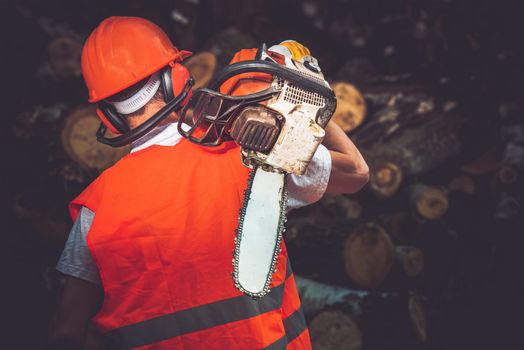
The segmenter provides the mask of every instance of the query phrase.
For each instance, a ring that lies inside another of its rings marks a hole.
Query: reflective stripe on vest
[[[292,314],[283,320],[285,329],[286,335],[268,346],[263,349],[265,350],[272,350],[283,349],[305,331],[307,327],[302,308],[300,308]]]
[[[290,315],[283,320],[285,331],[285,335],[273,343],[268,346],[263,349],[265,350],[278,350],[283,349],[300,335],[307,329],[306,321],[303,313],[302,306]],[[286,284],[292,274],[292,271],[290,262],[289,257],[287,261],[286,272]]]
[[[284,288],[285,282],[273,288],[269,294],[259,301],[244,295],[184,310],[113,330],[107,334],[124,348],[129,349],[158,342],[185,334],[224,324],[249,318],[277,309],[281,307]],[[302,309],[300,308],[283,320],[286,335],[264,349],[285,349],[286,345],[292,341],[306,329],[306,325]],[[286,282],[292,273],[291,266],[288,258],[286,268]],[[226,314],[228,318],[217,319],[212,316],[218,314]]]

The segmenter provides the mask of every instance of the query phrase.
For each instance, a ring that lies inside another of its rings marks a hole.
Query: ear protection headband
[[[147,120],[154,119],[156,122],[152,124],[145,122],[152,125],[144,132],[140,133],[140,136],[135,136],[136,132],[131,131],[126,121],[125,116],[117,112],[114,106],[104,100],[97,103],[97,113],[102,122],[97,133],[97,138],[99,142],[115,147],[119,147],[131,142],[141,137],[169,115],[170,112],[179,108],[185,104],[190,96],[191,88],[194,82],[185,66],[177,62],[172,62],[160,71],[160,87],[162,90],[165,102],[169,105],[176,97],[178,104],[174,105],[159,119],[157,117],[167,106],[167,105],[156,114]],[[112,133],[123,135],[119,137],[110,139],[104,136],[108,128]],[[127,143],[123,143],[124,138]],[[133,133],[132,136],[127,134]]]

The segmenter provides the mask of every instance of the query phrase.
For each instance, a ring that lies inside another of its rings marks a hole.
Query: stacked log
[[[350,229],[345,228],[352,221],[340,221],[336,223],[303,218],[288,221],[286,240],[290,253],[300,252],[295,261],[300,267],[297,271],[303,275],[313,277],[321,276],[324,282],[360,288],[367,290],[390,288],[397,290],[408,290],[414,280],[422,271],[424,267],[424,258],[423,253],[418,247],[407,245],[401,245],[395,246],[390,236],[379,224],[371,222],[356,224]],[[329,270],[329,274],[321,273]],[[322,264],[317,263],[322,260]]]
[[[195,79],[195,83],[193,87],[195,90],[206,86],[211,79],[215,71],[217,62],[216,58],[214,54],[209,52],[201,52],[191,56],[187,61],[183,62],[188,69],[191,75]]]
[[[408,190],[409,194],[409,200],[412,210],[419,216],[424,219],[433,220],[439,218],[445,214],[449,206],[448,199],[444,191],[434,186],[428,186],[420,183],[411,185]]]
[[[400,91],[396,89],[392,91],[379,89],[375,92],[364,94],[370,109],[375,110],[372,118],[358,129],[352,136],[368,163],[373,164],[386,160],[395,164],[403,170],[405,176],[411,177],[425,174],[459,154],[463,148],[464,142],[460,134],[466,123],[467,118],[459,112],[453,101],[438,100],[427,94],[422,87],[412,86]]]
[[[426,338],[420,293],[427,297],[433,340],[427,348],[523,348],[516,325],[503,312],[513,308],[518,317],[522,262],[518,250],[522,245],[523,149],[522,104],[514,90],[522,82],[520,50],[510,45],[520,39],[518,2],[453,2],[447,1],[409,2],[378,7],[374,2],[299,0],[291,2],[251,0],[241,2],[188,0],[175,3],[163,2],[154,8],[146,1],[132,1],[127,9],[118,4],[107,4],[100,13],[100,6],[81,6],[81,11],[72,11],[54,1],[42,7],[33,1],[1,5],[10,31],[4,31],[5,80],[14,84],[4,94],[7,119],[8,129],[3,185],[3,208],[14,215],[8,221],[5,250],[22,261],[18,266],[53,265],[61,249],[70,224],[65,204],[118,157],[97,148],[92,136],[96,122],[81,123],[64,131],[66,143],[60,142],[62,127],[74,121],[67,116],[72,107],[86,102],[85,87],[79,74],[79,46],[102,14],[124,10],[153,20],[166,30],[180,49],[203,50],[217,56],[217,66],[224,66],[238,49],[258,46],[265,41],[269,46],[287,38],[302,41],[318,59],[326,77],[334,78],[339,107],[334,118],[358,145],[371,168],[371,184],[358,194],[329,197],[308,208],[292,211],[287,238],[295,269],[314,279],[366,294],[359,314],[345,300],[318,310],[312,317],[325,313],[312,328],[315,347],[383,349],[389,345],[376,342],[392,340],[389,348],[405,349],[410,346],[376,330],[406,323],[386,316],[405,310],[405,303],[386,302],[382,295],[410,295],[408,306],[419,339]],[[204,87],[209,66],[190,69]],[[37,294],[43,283],[28,284],[24,278],[23,286]],[[392,242],[391,246],[383,235],[361,227],[377,225]],[[337,325],[355,335],[349,340],[335,330]],[[30,322],[21,334],[39,334]],[[393,263],[386,273],[384,269],[386,257],[393,256]],[[41,303],[33,303],[37,321]],[[471,20],[464,21],[463,13],[471,13]],[[42,237],[37,241],[26,239],[32,235]],[[345,269],[349,258],[352,276]],[[15,316],[20,308],[12,302]],[[486,299],[500,302],[486,305]],[[50,251],[43,246],[52,241]],[[42,348],[31,343],[27,348]],[[13,281],[8,272],[7,285]]]
[[[422,271],[424,267],[424,257],[423,253],[419,248],[411,246],[397,246],[395,249],[395,257],[398,264],[401,268],[401,271],[408,277],[412,278],[418,276]]]
[[[347,274],[356,285],[368,289],[372,289],[377,287],[384,279],[389,272],[394,262],[394,247],[392,242],[389,237],[381,227],[371,222],[360,227],[349,235],[344,242],[344,265]]]
[[[122,157],[129,152],[129,147],[114,148],[97,142],[96,137],[96,133],[100,125],[100,120],[93,106],[79,106],[72,111],[67,118],[61,133],[61,137],[63,148],[71,158],[87,170],[94,169],[101,171],[109,167]]]
[[[364,98],[358,90],[352,85],[345,82],[336,82],[331,85],[337,99],[337,106],[332,118],[333,121],[341,127],[344,132],[349,133],[356,129],[364,122],[366,111],[366,107]]]
[[[303,309],[309,322],[309,327],[312,343],[314,349],[352,349],[371,348],[375,346],[387,344],[387,348],[409,347],[419,345],[427,340],[425,309],[422,300],[417,293],[379,293],[338,287],[316,282],[296,275],[296,282],[300,294]],[[386,324],[391,319],[395,320],[395,324]]]
[[[400,167],[395,163],[387,161],[380,161],[370,166],[370,188],[379,198],[387,198],[393,196],[399,188],[401,184],[403,176],[403,173]]]
[[[324,311],[317,315],[310,323],[309,328],[312,345],[313,349],[328,350],[342,349],[349,350],[358,350],[362,349],[362,335],[357,323],[350,315],[339,310],[334,309]]]

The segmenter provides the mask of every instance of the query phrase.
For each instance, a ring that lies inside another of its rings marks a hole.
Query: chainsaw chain
[[[239,213],[238,222],[238,226],[235,232],[235,247],[233,253],[233,272],[232,274],[235,287],[245,294],[252,297],[254,299],[259,299],[265,296],[270,290],[269,286],[270,286],[272,280],[272,276],[275,271],[278,259],[278,255],[281,250],[281,244],[282,236],[285,230],[285,224],[287,220],[286,215],[286,210],[288,197],[287,188],[287,174],[283,172],[284,180],[281,198],[279,202],[280,211],[277,236],[271,264],[263,290],[257,293],[253,293],[248,291],[242,287],[239,281],[239,266],[240,246],[243,230],[243,226],[247,208],[250,198],[252,187],[256,172],[259,166],[255,165],[254,164],[248,179],[248,185],[244,193],[242,206]],[[263,171],[262,167],[259,168]]]

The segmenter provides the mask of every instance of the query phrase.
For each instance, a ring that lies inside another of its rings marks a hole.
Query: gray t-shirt
[[[57,264],[56,269],[64,274],[78,278],[97,284],[101,284],[98,269],[89,251],[86,238],[96,213],[86,207],[82,207],[76,220],[72,227],[61,256]],[[331,170],[331,157],[328,150],[320,144],[310,163],[305,174],[301,176],[291,175],[287,176],[288,200],[287,210],[298,208],[318,201],[325,193]],[[180,140],[180,136],[176,131],[176,124],[171,124],[142,139],[132,145],[132,152],[145,148],[153,144],[167,145],[174,146]]]
[[[92,258],[88,248],[86,239],[94,217],[94,212],[86,207],[82,207],[77,218],[72,227],[60,258],[57,264],[56,269],[64,274],[79,278],[93,283],[100,284],[100,279],[98,270]]]

